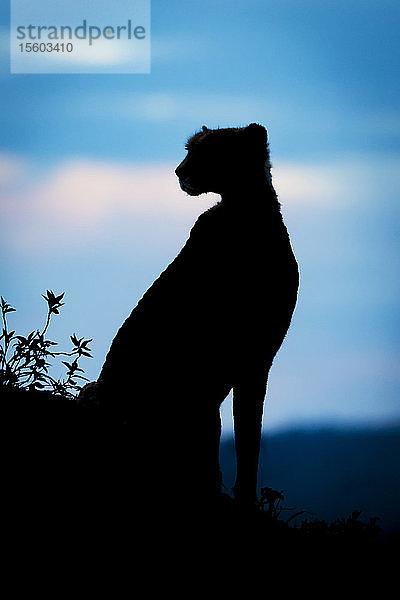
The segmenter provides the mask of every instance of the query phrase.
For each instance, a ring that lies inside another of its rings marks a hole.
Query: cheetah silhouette
[[[253,123],[246,127],[213,129],[204,128],[189,138],[186,145],[187,155],[175,170],[182,188],[190,197],[213,191],[221,196],[221,200],[198,218],[183,249],[147,291],[119,330],[113,341],[96,385],[96,396],[100,404],[128,425],[132,441],[132,471],[130,475],[144,493],[154,496],[160,489],[178,502],[182,494],[196,494],[208,498],[220,490],[219,447],[221,430],[220,405],[232,389],[237,470],[234,494],[239,501],[252,503],[255,498],[264,401],[269,370],[287,332],[296,303],[298,287],[298,269],[271,179],[267,132],[263,126]]]

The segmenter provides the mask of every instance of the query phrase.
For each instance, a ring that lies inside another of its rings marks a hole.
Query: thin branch
[[[51,317],[51,310],[49,309],[48,311],[46,323],[44,328],[40,335],[43,336],[46,332],[49,326]]]

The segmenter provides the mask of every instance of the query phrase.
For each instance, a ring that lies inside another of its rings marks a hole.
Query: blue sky
[[[148,286],[178,252],[197,216],[215,201],[216,197],[187,198],[179,189],[172,170],[183,156],[185,138],[204,124],[210,127],[244,125],[257,120],[269,130],[274,180],[301,269],[301,291],[293,325],[272,369],[264,423],[269,428],[326,423],[378,425],[399,420],[399,182],[400,162],[399,67],[399,4],[393,1],[207,0],[185,2],[152,0],[152,72],[147,75],[9,75],[8,11],[2,2],[0,38],[0,202],[1,294],[19,310],[12,315],[14,326],[22,332],[38,327],[45,307],[40,295],[46,289],[66,292],[66,302],[50,333],[64,346],[73,332],[93,339],[94,359],[83,364],[90,378],[96,378],[114,333]],[[230,426],[228,402],[225,425]]]

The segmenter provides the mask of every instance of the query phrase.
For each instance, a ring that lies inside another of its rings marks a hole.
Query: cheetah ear
[[[262,125],[255,123],[251,123],[244,129],[246,133],[250,134],[251,135],[253,139],[261,141],[264,145],[268,143],[268,137],[267,130]]]
[[[204,124],[202,127],[202,132],[205,133],[209,131],[209,130]]]

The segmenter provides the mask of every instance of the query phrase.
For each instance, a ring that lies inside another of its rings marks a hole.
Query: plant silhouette
[[[42,296],[47,303],[47,313],[45,325],[42,330],[31,331],[26,337],[9,330],[7,320],[7,315],[16,310],[1,297],[0,309],[2,314],[3,328],[0,338],[0,390],[26,389],[32,391],[49,389],[55,394],[61,395],[72,399],[81,388],[77,380],[88,381],[81,373],[85,372],[80,367],[78,361],[82,356],[91,357],[89,345],[92,339],[77,338],[74,333],[70,338],[74,348],[69,352],[61,352],[53,350],[57,343],[45,337],[53,314],[58,315],[63,302],[64,293],[56,296],[52,290],[47,290],[47,294]],[[49,373],[48,368],[52,365],[48,361],[59,356],[74,357],[73,362],[62,361],[63,366],[67,367],[67,376],[63,379],[55,379]]]

